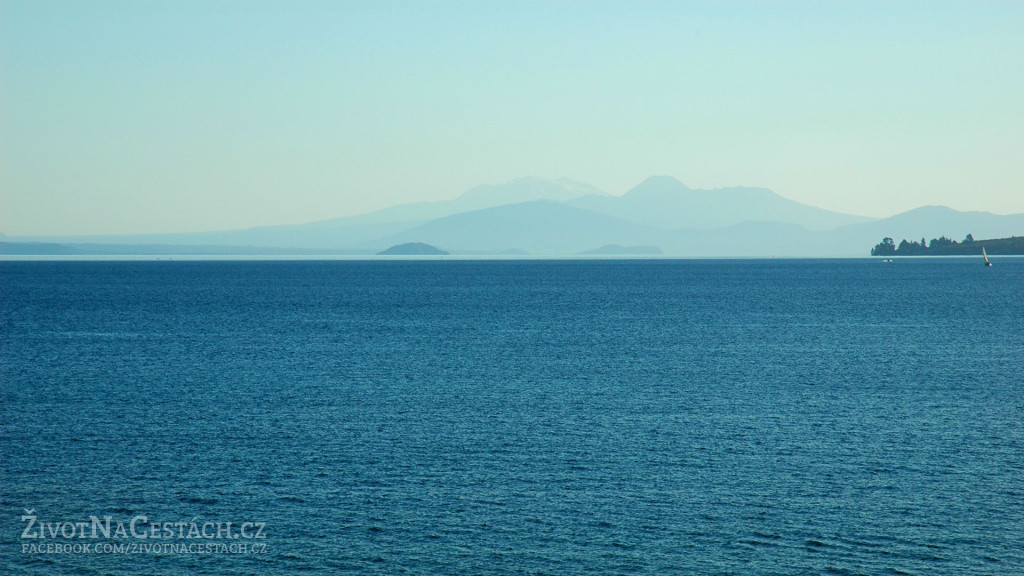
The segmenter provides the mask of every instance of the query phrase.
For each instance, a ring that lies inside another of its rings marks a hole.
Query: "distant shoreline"
[[[989,256],[1019,256],[1024,255],[1024,236],[1014,236],[1007,238],[975,240],[969,235],[963,242],[958,242],[945,237],[941,237],[927,242],[922,238],[920,242],[903,239],[897,246],[892,238],[886,238],[872,248],[870,253],[872,257],[941,256],[981,256],[983,248]]]
[[[49,255],[0,254],[0,263],[33,262],[107,262],[111,263],[148,262],[178,263],[189,262],[421,262],[534,262],[545,261],[608,262],[641,261],[833,261],[850,261],[854,260],[877,261],[877,257],[867,256],[687,256],[653,255],[488,255],[456,254],[440,256],[426,255],[381,256],[377,255],[311,255],[251,254],[247,255],[231,254],[187,254],[183,255],[109,254]],[[960,255],[932,255],[890,256],[903,261],[944,259],[952,261],[979,258],[980,254]],[[997,254],[998,258],[1020,258],[1024,255]]]

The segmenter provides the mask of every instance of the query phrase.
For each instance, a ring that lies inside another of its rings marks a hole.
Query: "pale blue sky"
[[[498,183],[521,176],[572,177],[618,195],[652,174],[670,174],[692,187],[766,186],[787,197],[816,206],[871,216],[888,216],[926,203],[1001,213],[1024,212],[1024,2],[782,2],[600,2],[438,2],[0,1],[0,233],[63,234],[193,231],[303,222],[353,214],[408,201],[448,199],[479,183]]]

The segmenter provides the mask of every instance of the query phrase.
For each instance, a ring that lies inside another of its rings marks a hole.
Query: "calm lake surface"
[[[987,270],[977,259],[692,261],[0,262],[0,572],[7,574],[277,574],[303,571],[360,574],[1024,574],[1024,259],[1002,258]],[[91,516],[122,523],[128,534],[92,537]],[[209,545],[208,549],[145,550],[151,544]],[[56,552],[52,545],[92,544],[92,551]]]

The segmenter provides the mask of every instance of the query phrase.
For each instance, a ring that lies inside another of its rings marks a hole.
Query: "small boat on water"
[[[991,267],[993,265],[992,264],[988,258],[984,247],[982,247],[982,252],[984,261],[984,265],[987,267]]]

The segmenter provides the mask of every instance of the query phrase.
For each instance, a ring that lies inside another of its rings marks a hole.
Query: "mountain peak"
[[[607,196],[608,194],[602,190],[584,182],[563,177],[553,181],[557,184],[568,190],[578,193],[580,195],[588,195]]]
[[[932,215],[930,216],[939,215],[948,215],[961,212],[949,207],[940,205],[925,205],[903,212],[903,214]]]
[[[682,193],[691,190],[682,183],[673,177],[665,175],[655,175],[648,178],[627,192],[624,196],[662,197]]]
[[[578,191],[579,183],[571,187],[559,182],[555,182],[535,177],[523,177],[498,185],[492,185],[488,184],[477,186],[460,195],[457,201],[469,205],[473,208],[481,208],[528,201],[541,200],[566,201],[587,193]]]

